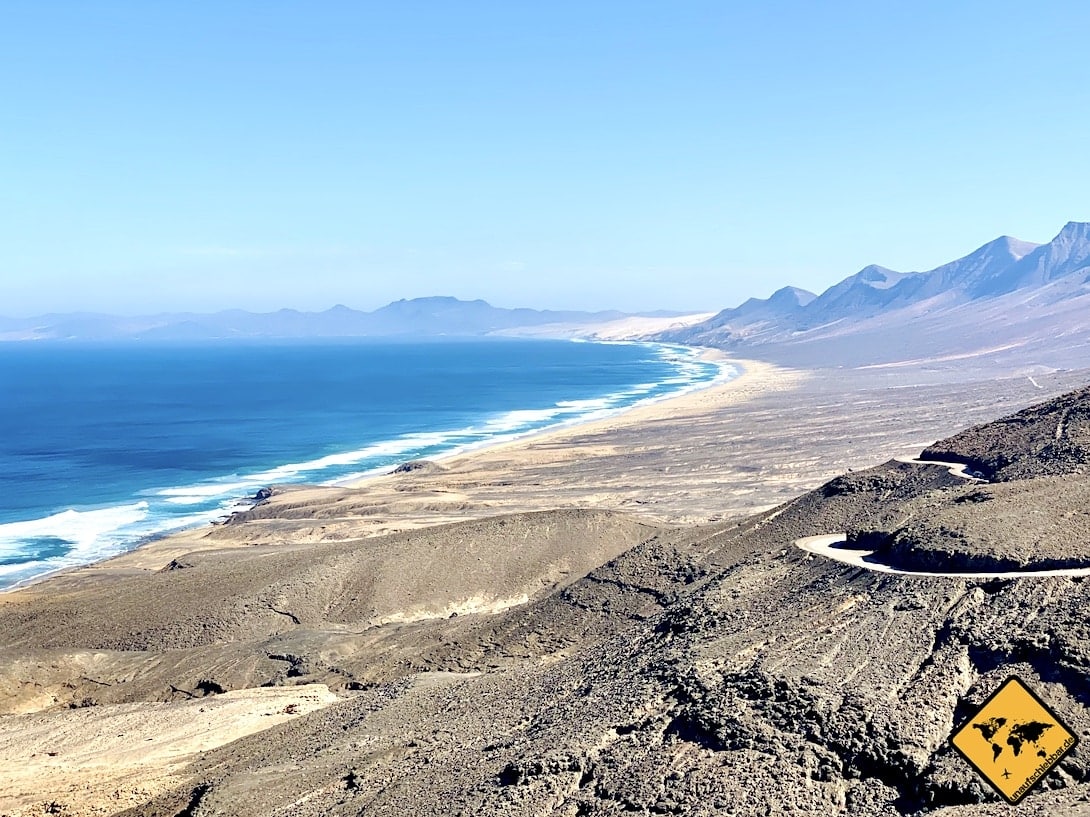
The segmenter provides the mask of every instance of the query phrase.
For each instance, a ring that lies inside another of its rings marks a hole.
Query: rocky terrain
[[[992,571],[1084,567],[1088,565],[1086,543],[1090,541],[1090,479],[1085,478],[1090,457],[1090,389],[1080,389],[1043,405],[1031,407],[998,421],[978,426],[927,447],[921,458],[960,463],[982,477],[986,484],[962,484],[940,494],[915,495],[880,513],[880,525],[849,531],[849,540],[876,549],[876,558],[903,569],[963,571]],[[892,494],[898,491],[905,471],[892,466],[872,479]]]
[[[1049,475],[1084,474],[1090,457],[1090,402],[1087,389],[1080,389],[1044,404],[1027,408],[1001,420],[972,428],[929,446],[923,453],[923,457],[963,463],[980,472],[990,481],[1003,482]]]
[[[971,484],[939,466],[896,462],[845,474],[774,509],[747,518],[681,527],[619,513],[585,509],[506,515],[371,539],[276,545],[180,555],[158,572],[132,570],[84,582],[60,577],[1,602],[0,739],[17,748],[8,762],[23,769],[83,763],[69,737],[91,716],[113,725],[135,705],[146,719],[115,731],[166,755],[173,725],[248,690],[298,688],[306,698],[265,708],[275,724],[174,756],[174,763],[97,784],[90,778],[29,793],[0,780],[0,814],[110,814],[208,817],[212,815],[505,814],[970,815],[1007,814],[1009,808],[948,745],[949,734],[1011,673],[1021,676],[1083,738],[1090,732],[1090,587],[1080,578],[961,579],[880,574],[803,552],[792,544],[800,537],[838,531],[887,541],[896,558],[932,566],[1090,564],[1087,517],[1090,390],[1084,389],[933,444],[924,457],[974,464],[989,481]],[[1090,741],[1084,740],[1018,807],[1025,814],[1090,814]]]

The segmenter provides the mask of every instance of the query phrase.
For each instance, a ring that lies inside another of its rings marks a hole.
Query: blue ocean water
[[[440,342],[210,343],[184,345],[0,344],[0,589],[63,567],[91,562],[130,549],[149,537],[223,517],[263,486],[282,482],[333,483],[387,470],[405,460],[440,456],[564,424],[581,422],[699,387],[734,374],[733,369],[700,360],[694,350],[671,345],[523,340],[451,341]]]

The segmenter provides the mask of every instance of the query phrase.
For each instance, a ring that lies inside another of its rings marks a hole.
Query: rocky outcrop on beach
[[[1076,577],[978,579],[882,575],[795,548],[800,537],[839,531],[891,542],[890,555],[939,568],[989,563],[1027,569],[1060,560],[1090,564],[1085,511],[1090,478],[1073,459],[1081,438],[1085,390],[944,440],[930,454],[971,457],[991,481],[969,482],[942,466],[896,461],[843,475],[770,511],[743,519],[683,527],[654,524],[623,514],[585,510],[517,514],[364,540],[193,553],[173,569],[16,594],[0,606],[0,638],[7,661],[0,671],[0,701],[10,714],[0,719],[0,734],[49,716],[65,728],[134,711],[145,713],[146,726],[125,722],[132,739],[155,746],[154,723],[256,689],[298,690],[310,697],[261,705],[275,723],[184,755],[185,763],[136,776],[144,792],[94,810],[77,790],[50,795],[67,813],[149,815],[537,815],[541,814],[934,815],[949,817],[1008,814],[1009,808],[949,746],[949,735],[1006,677],[1017,673],[1079,735],[1090,733],[1090,585]],[[1080,744],[1022,803],[1026,814],[1090,814],[1090,753]],[[71,744],[57,743],[55,762],[73,762]],[[15,763],[46,763],[23,748]]]
[[[394,474],[411,474],[416,473],[433,474],[443,470],[442,466],[435,462],[428,460],[412,460],[399,464],[389,473]]]

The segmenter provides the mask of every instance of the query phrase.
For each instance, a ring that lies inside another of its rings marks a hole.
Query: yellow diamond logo
[[[1078,743],[1077,736],[1019,679],[1013,675],[999,687],[970,719],[956,730],[950,739],[953,746],[983,778],[1011,804],[1016,803]]]

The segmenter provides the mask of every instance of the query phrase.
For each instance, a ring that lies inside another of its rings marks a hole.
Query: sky
[[[14,317],[81,310],[129,314],[181,310],[375,308],[400,297],[451,295],[512,307],[717,310],[790,284],[819,291],[872,262],[905,271],[931,269],[1003,234],[1044,243],[1069,220],[1090,221],[1090,63],[1085,58],[1090,5],[1082,2],[746,2],[454,2],[192,1],[175,3],[0,0],[0,314]]]

